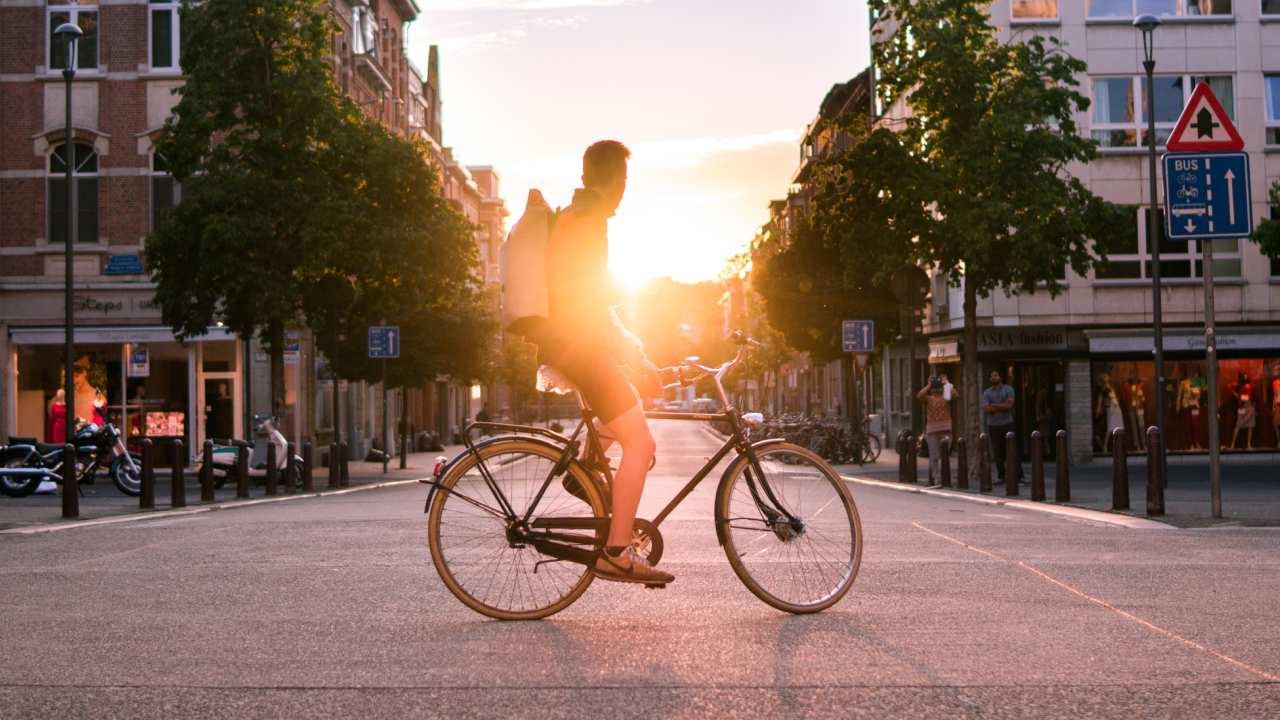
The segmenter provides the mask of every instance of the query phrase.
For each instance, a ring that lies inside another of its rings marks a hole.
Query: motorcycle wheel
[[[116,487],[123,493],[130,496],[139,496],[141,492],[141,468],[142,460],[140,455],[136,453],[129,453],[133,460],[132,470],[126,461],[126,455],[114,456],[110,467],[110,475]]]
[[[29,478],[21,479],[0,475],[0,493],[9,497],[24,497],[33,493],[39,486],[43,478]],[[11,457],[0,461],[0,468],[18,468],[29,467],[22,457]]]

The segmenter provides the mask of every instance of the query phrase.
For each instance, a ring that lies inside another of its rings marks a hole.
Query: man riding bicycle
[[[619,442],[623,456],[610,489],[612,518],[605,547],[592,570],[597,577],[607,580],[652,584],[668,583],[674,576],[654,568],[632,548],[633,526],[648,469],[654,459],[655,447],[637,391],[621,366],[629,368],[647,393],[660,390],[659,371],[645,355],[638,341],[621,327],[611,308],[619,300],[608,275],[607,223],[620,204],[625,191],[630,151],[620,142],[605,139],[590,146],[583,156],[582,188],[576,189],[571,205],[559,213],[547,244],[548,332],[538,339],[539,361],[551,366],[572,383],[603,425],[602,440]]]

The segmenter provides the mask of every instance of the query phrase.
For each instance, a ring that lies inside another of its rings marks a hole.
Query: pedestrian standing
[[[926,386],[919,391],[916,397],[924,403],[926,414],[926,439],[929,456],[929,481],[931,485],[941,485],[941,463],[949,463],[949,457],[943,457],[942,448],[942,440],[952,434],[952,423],[949,399],[946,392],[946,384],[941,376],[933,375]]]
[[[988,434],[990,438],[992,455],[997,469],[998,483],[1003,483],[1007,477],[1005,468],[1007,433],[1015,431],[1013,410],[1015,402],[1015,394],[1013,388],[1003,383],[1002,375],[997,371],[992,371],[989,378],[991,384],[983,393],[983,410],[987,417]],[[1007,470],[1016,474],[1015,479],[1021,476],[1021,464]]]

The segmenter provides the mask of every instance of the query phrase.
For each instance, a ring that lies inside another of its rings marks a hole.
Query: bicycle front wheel
[[[859,570],[863,543],[859,514],[846,484],[825,460],[806,448],[780,441],[765,441],[752,446],[758,463],[753,464],[745,453],[738,456],[717,489],[716,514],[718,533],[735,574],[757,598],[780,610],[793,613],[815,613],[836,604],[849,590]]]
[[[537,502],[529,523],[535,526],[539,518],[555,518],[562,523],[606,517],[605,505],[598,485],[578,463],[572,463],[565,474],[552,479],[539,499],[538,494],[560,458],[560,448],[519,437],[482,445],[458,461],[441,480],[428,514],[428,539],[432,560],[445,586],[464,604],[483,615],[502,620],[526,620],[546,617],[564,609],[583,594],[594,578],[586,565],[548,557],[520,539],[482,473],[480,461],[517,516],[523,516],[532,502]],[[604,530],[574,530],[578,534],[596,534],[593,550],[604,545]]]
[[[881,453],[881,443],[879,437],[873,434],[867,434],[865,437],[865,444],[863,450],[863,464],[869,464],[874,463],[878,458]]]

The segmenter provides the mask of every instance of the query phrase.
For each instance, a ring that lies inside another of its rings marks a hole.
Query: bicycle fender
[[[721,488],[726,486],[740,464],[750,462],[745,454],[739,453],[723,472],[715,496],[719,497]],[[718,502],[713,511],[718,545],[723,546],[726,538],[725,533],[726,522],[721,513]],[[789,444],[785,438],[769,438],[751,444],[751,449],[762,449],[777,444]]]

